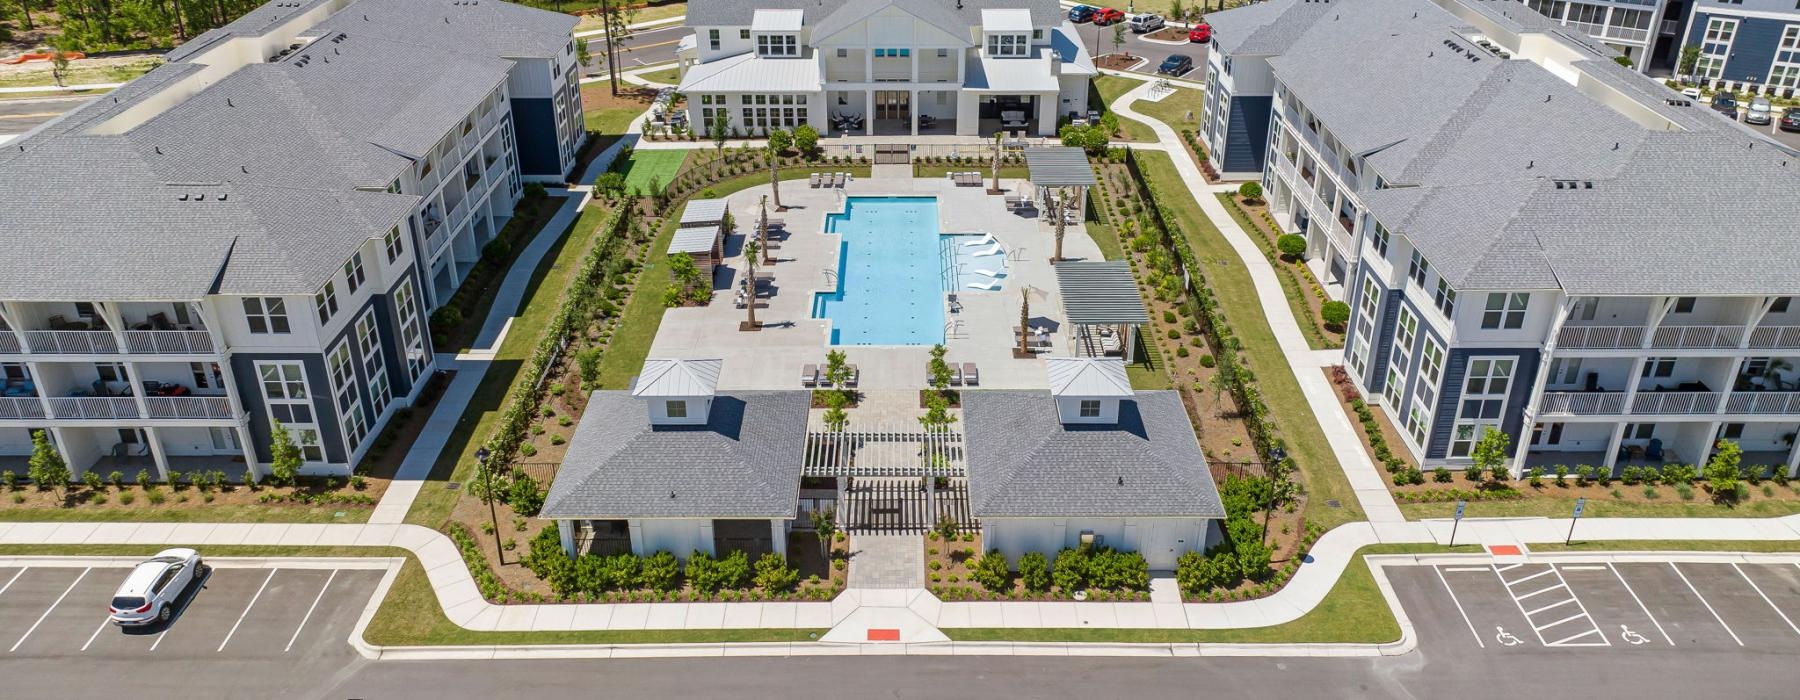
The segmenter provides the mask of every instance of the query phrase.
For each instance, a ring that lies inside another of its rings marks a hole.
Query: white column
[[[714,521],[710,519],[702,519],[700,527],[700,539],[699,546],[695,548],[706,552],[716,557],[720,555],[716,548],[714,533]]]
[[[556,521],[559,529],[559,534],[560,542],[566,554],[572,557],[576,555],[574,534],[575,524],[575,520],[565,519],[560,519]]]
[[[1619,453],[1628,423],[1621,422],[1614,425],[1604,458],[1604,465],[1610,475],[1616,469]]]
[[[1537,421],[1537,415],[1548,379],[1548,375],[1553,356],[1557,348],[1557,338],[1573,307],[1573,297],[1565,297],[1560,303],[1547,334],[1545,344],[1538,361],[1530,396],[1524,408],[1521,424],[1523,434],[1528,434]],[[1511,460],[1510,470],[1515,479],[1523,473],[1523,465],[1528,448],[1525,444],[1517,444],[1515,452]],[[1521,438],[1520,443],[1524,443],[1528,441]]]
[[[1721,426],[1720,422],[1715,421],[1710,424],[1706,439],[1702,444],[1699,452],[1687,462],[1695,465],[1698,469],[1703,469],[1710,458],[1713,448],[1716,443]]]
[[[914,89],[909,91],[909,104],[908,108],[911,136],[919,136],[919,120],[918,116],[919,98],[919,94],[918,90]],[[915,57],[915,82],[916,80],[916,55]]]
[[[919,49],[914,48],[909,50],[909,54],[911,62],[911,82],[915,84],[919,82]]]
[[[960,88],[965,81],[966,73],[966,53],[959,49],[954,51],[956,55],[957,77],[956,82]]]
[[[234,428],[238,437],[239,447],[242,452],[247,468],[247,472],[251,480],[259,481],[266,476],[254,449],[253,435],[249,429],[248,418],[239,418],[239,424]]]
[[[783,519],[770,519],[773,551],[784,559],[787,559],[787,544],[786,539],[787,529],[786,525],[787,521]]]
[[[145,427],[143,432],[161,480],[167,481],[169,477],[169,463],[168,458],[160,442],[160,437],[156,428],[152,427]]]
[[[642,527],[642,521],[633,519],[628,521],[628,530],[631,550],[633,554],[640,556],[645,556],[649,554],[645,549],[644,537]]]
[[[1797,473],[1797,469],[1800,469],[1800,439],[1797,439],[1793,445],[1790,445],[1790,454],[1787,461],[1786,468],[1786,472],[1790,478],[1794,477]]]
[[[875,122],[876,124],[874,89],[865,89],[865,135],[872,135]]]

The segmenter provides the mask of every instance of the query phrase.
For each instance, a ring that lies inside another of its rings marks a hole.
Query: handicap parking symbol
[[[1621,626],[1621,636],[1624,641],[1632,645],[1640,645],[1645,643],[1649,640],[1642,635],[1631,630],[1627,626],[1622,624]]]
[[[1507,631],[1502,627],[1496,626],[1497,633],[1496,638],[1497,642],[1504,646],[1515,646],[1521,644],[1522,640]]]

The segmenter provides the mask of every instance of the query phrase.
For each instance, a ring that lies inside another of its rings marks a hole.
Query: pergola
[[[1149,317],[1128,262],[1122,261],[1063,261],[1054,265],[1066,320],[1070,326],[1069,345],[1077,357],[1120,357],[1127,365],[1134,361],[1138,327],[1149,322]]]
[[[849,477],[925,477],[928,506],[935,513],[935,477],[966,478],[967,472],[963,434],[951,428],[924,428],[913,426],[848,427],[840,431],[810,431],[807,435],[802,464],[803,477],[836,477],[839,503],[844,503]]]
[[[1052,190],[1074,189],[1070,203],[1078,217],[1085,208],[1087,189],[1097,184],[1097,180],[1085,153],[1081,148],[1062,146],[1045,146],[1024,149],[1024,154],[1028,171],[1028,179],[1035,188],[1036,201],[1050,202]]]

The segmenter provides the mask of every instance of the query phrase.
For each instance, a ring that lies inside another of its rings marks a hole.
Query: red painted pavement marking
[[[897,629],[870,629],[866,632],[868,641],[900,641],[900,631]]]
[[[1498,556],[1518,556],[1523,554],[1519,546],[1513,545],[1491,545],[1487,547],[1491,555]]]

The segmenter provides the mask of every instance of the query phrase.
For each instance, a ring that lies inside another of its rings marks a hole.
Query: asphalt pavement
[[[60,97],[0,100],[0,135],[22,134],[39,125],[92,99],[88,97]]]
[[[1134,68],[1135,72],[1154,74],[1159,64],[1170,55],[1179,54],[1192,58],[1194,69],[1181,76],[1191,80],[1203,80],[1207,58],[1207,48],[1205,44],[1169,44],[1145,40],[1144,35],[1134,34],[1127,28],[1123,34],[1124,42],[1119,45],[1118,51],[1145,58],[1145,62]],[[1114,53],[1113,26],[1098,27],[1091,23],[1075,25],[1082,42],[1093,57]]]
[[[692,33],[692,29],[682,24],[675,24],[636,31],[623,43],[620,55],[622,70],[673,62],[677,45],[682,37]],[[592,65],[584,66],[584,75],[604,74],[606,66],[600,51],[603,41],[603,36],[584,37],[589,40]]]

